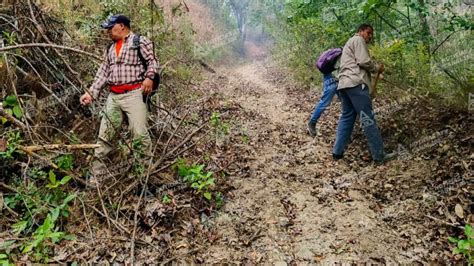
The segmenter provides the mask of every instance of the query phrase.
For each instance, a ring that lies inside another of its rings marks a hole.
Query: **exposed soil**
[[[439,193],[446,181],[455,178],[448,175],[436,180],[436,173],[449,170],[439,161],[437,149],[446,143],[436,143],[433,149],[424,152],[435,158],[420,158],[419,154],[408,160],[397,160],[378,167],[369,161],[365,139],[358,128],[354,134],[354,140],[343,161],[334,162],[330,156],[340,108],[340,104],[336,99],[320,121],[318,137],[312,139],[306,132],[306,123],[314,104],[319,98],[319,90],[305,90],[297,88],[285,72],[272,64],[270,60],[248,61],[232,67],[222,67],[205,82],[220,84],[210,92],[219,95],[222,105],[240,106],[240,115],[227,118],[233,123],[232,134],[228,142],[238,160],[228,168],[228,181],[235,189],[228,193],[226,204],[217,214],[211,217],[204,216],[200,219],[213,234],[198,253],[199,260],[207,263],[230,262],[271,263],[340,262],[402,263],[444,261],[460,259],[452,256],[446,237],[461,232],[457,226],[461,220],[453,211],[455,203],[464,207],[466,221],[472,218],[472,162],[471,138],[463,137],[466,145],[458,154],[468,155],[457,186],[444,194]],[[388,146],[395,150],[400,137],[392,119],[382,118],[380,123]],[[464,114],[452,114],[452,131],[466,128],[462,121]],[[438,221],[431,214],[443,216]],[[418,128],[422,128],[423,121],[421,117]],[[452,218],[443,223],[446,216]]]
[[[153,125],[151,131],[158,146],[157,155],[164,150],[171,150],[162,171],[150,176],[147,191],[143,190],[143,208],[135,207],[142,200],[140,179],[129,179],[126,171],[105,184],[103,192],[87,191],[81,186],[70,187],[82,193],[84,200],[76,200],[70,219],[63,230],[77,236],[77,241],[65,241],[55,246],[53,262],[137,263],[142,264],[175,262],[198,263],[255,263],[288,264],[321,263],[438,263],[449,264],[465,262],[461,255],[454,256],[447,236],[463,237],[462,225],[474,223],[473,145],[474,141],[473,115],[466,110],[456,110],[398,89],[380,96],[374,102],[377,118],[387,149],[402,152],[402,157],[378,167],[371,162],[365,138],[357,124],[344,160],[332,161],[331,152],[341,105],[336,99],[320,120],[317,138],[311,138],[306,131],[306,124],[314,105],[320,98],[321,88],[304,89],[291,79],[290,72],[272,62],[262,42],[246,41],[243,49],[248,58],[240,61],[224,58],[226,65],[207,67],[208,73],[200,83],[189,82],[185,88],[191,104],[181,105],[179,100],[171,101],[171,113],[161,109],[152,115]],[[196,32],[196,43],[219,47],[230,43],[231,35],[220,34],[207,9],[197,1],[178,1],[168,0],[162,3],[166,16],[171,16],[173,8],[179,6],[190,15],[189,20]],[[211,201],[206,200],[182,180],[173,168],[177,155],[206,166],[205,171],[212,171],[216,180]],[[71,115],[58,109],[45,124],[49,127],[74,128],[81,140],[93,141],[98,123],[91,124],[84,108],[76,108]],[[231,125],[228,135],[207,120],[215,111],[221,115],[222,123]],[[0,229],[11,227],[12,218],[9,214],[0,216]],[[82,159],[76,169],[85,168],[87,152],[75,156]],[[12,261],[29,262],[29,257],[19,252]],[[23,240],[3,229],[2,238]],[[225,204],[219,210],[217,196],[222,193]],[[163,203],[164,195],[171,196],[171,202]],[[45,129],[45,135],[52,135],[52,129]],[[109,218],[105,212],[106,208],[113,211]],[[20,172],[20,163],[11,170]],[[170,17],[173,23],[184,22]],[[77,97],[69,101],[77,103]],[[135,228],[136,235],[131,246]]]

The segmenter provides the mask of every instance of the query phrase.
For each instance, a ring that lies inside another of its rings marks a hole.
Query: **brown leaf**
[[[463,159],[462,161],[463,167],[467,170],[465,171],[469,171],[469,166]]]
[[[462,206],[460,204],[456,204],[455,209],[455,211],[456,215],[460,218],[464,218],[464,212]]]
[[[0,141],[0,152],[4,152],[6,150],[7,146],[7,140],[3,138],[1,138]]]

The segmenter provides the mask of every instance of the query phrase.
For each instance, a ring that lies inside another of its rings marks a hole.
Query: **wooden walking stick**
[[[382,73],[378,72],[375,79],[374,80],[372,84],[372,86],[369,92],[372,99],[374,99],[376,96],[376,87],[378,83],[379,78],[380,79],[381,74]]]
[[[385,68],[384,64],[380,64],[377,68],[377,73],[376,77],[373,82],[372,85],[371,90],[370,88],[369,93],[372,99],[376,97],[376,89],[377,85],[382,73],[384,72]]]

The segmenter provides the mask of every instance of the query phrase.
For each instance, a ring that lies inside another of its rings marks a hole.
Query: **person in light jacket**
[[[382,163],[392,159],[397,155],[385,153],[384,146],[380,131],[376,122],[373,110],[371,97],[369,93],[371,89],[371,74],[375,74],[384,72],[384,64],[377,65],[371,58],[369,52],[367,44],[372,40],[374,31],[372,26],[368,24],[360,25],[356,34],[348,40],[343,49],[340,61],[338,91],[341,99],[342,107],[341,115],[338,124],[335,143],[333,149],[333,158],[337,160],[342,158],[345,150],[349,142],[357,116],[359,117],[364,134],[367,139],[370,152],[373,160],[377,163]]]

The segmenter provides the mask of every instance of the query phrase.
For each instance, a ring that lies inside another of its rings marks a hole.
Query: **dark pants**
[[[359,115],[361,126],[368,142],[370,152],[374,161],[380,161],[383,159],[384,155],[383,141],[373,113],[372,102],[369,93],[368,87],[364,85],[359,85],[354,87],[341,89],[339,90],[342,106],[342,110],[338,125],[335,144],[334,143],[333,154],[339,155],[343,155],[346,148],[349,142],[357,115]]]

